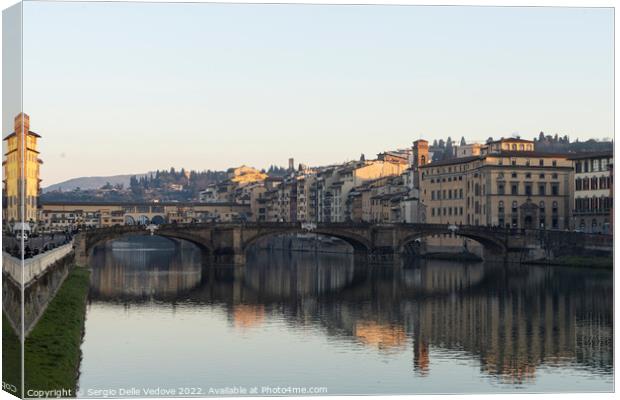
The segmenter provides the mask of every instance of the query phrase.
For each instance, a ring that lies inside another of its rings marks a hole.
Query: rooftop
[[[35,137],[40,138],[41,136],[35,132],[31,131],[29,131],[28,134]],[[3,140],[6,140],[10,138],[11,137],[15,136],[16,134],[17,133],[13,132],[12,133],[6,136]]]
[[[508,142],[525,143],[533,143],[533,141],[519,138],[503,138],[489,142],[488,144],[504,142]]]
[[[588,152],[578,153],[569,155],[567,158],[571,160],[587,159],[592,158],[596,158],[613,157],[613,150],[607,150],[609,151]]]

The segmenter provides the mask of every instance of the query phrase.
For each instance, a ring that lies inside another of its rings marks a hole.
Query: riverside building
[[[573,198],[571,202],[573,219],[572,224],[574,228],[584,232],[593,233],[612,233],[611,226],[612,217],[611,212],[613,204],[612,177],[613,151],[594,152],[579,154],[570,157],[574,168],[574,189],[571,193]]]
[[[420,188],[422,202],[426,208],[426,223],[440,223],[494,226],[533,229],[568,229],[570,224],[570,202],[572,163],[565,155],[542,153],[527,150],[532,143],[521,139],[507,139],[507,140],[490,143],[481,155],[451,159],[420,166]]]

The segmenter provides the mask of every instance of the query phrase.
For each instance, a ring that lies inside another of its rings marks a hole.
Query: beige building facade
[[[570,224],[570,195],[572,188],[572,162],[563,155],[559,155],[526,151],[500,151],[496,153],[448,160],[429,164],[420,168],[421,174],[421,199],[426,208],[426,222],[431,223],[439,223],[496,226],[532,229],[568,229]]]

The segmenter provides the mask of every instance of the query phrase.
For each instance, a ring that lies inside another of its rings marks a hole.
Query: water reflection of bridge
[[[156,258],[143,254],[107,250],[94,267],[92,301],[123,301],[128,305],[153,299],[165,302],[215,305],[225,309],[233,326],[245,329],[259,328],[269,318],[285,319],[292,328],[319,330],[335,340],[353,341],[381,352],[400,352],[412,345],[413,370],[422,375],[430,373],[433,351],[447,350],[477,359],[488,373],[507,380],[519,382],[534,378],[538,367],[545,363],[562,364],[576,363],[599,371],[612,372],[612,306],[613,290],[610,272],[544,268],[497,267],[489,264],[461,264],[442,262],[429,262],[398,268],[355,263],[353,256],[330,254],[317,256],[313,253],[252,255],[245,267],[206,267],[189,247],[180,252],[158,253]]]

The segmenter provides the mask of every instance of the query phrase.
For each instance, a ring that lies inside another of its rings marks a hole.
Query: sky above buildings
[[[160,168],[220,169],[244,164],[262,168],[271,164],[286,165],[288,157],[310,165],[322,165],[375,154],[385,150],[410,146],[413,140],[446,138],[475,140],[519,134],[529,139],[542,131],[581,139],[613,137],[613,16],[612,9],[377,6],[270,5],[128,3],[24,3],[23,86],[24,111],[31,116],[31,129],[40,133],[43,187],[73,177],[145,172]],[[12,131],[12,121],[4,120],[5,135]]]

